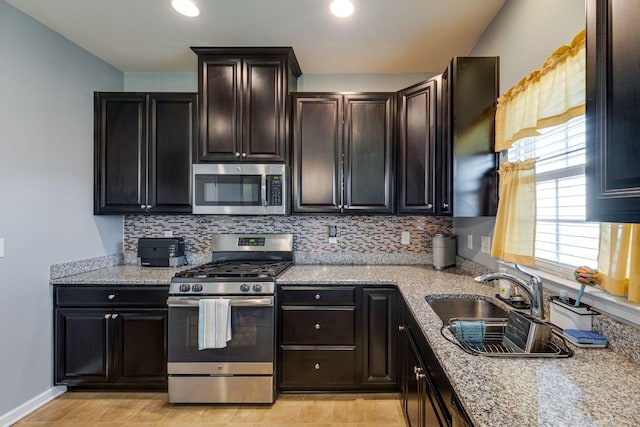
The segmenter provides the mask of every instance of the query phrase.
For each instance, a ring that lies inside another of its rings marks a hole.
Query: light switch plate
[[[401,244],[404,245],[409,245],[410,243],[410,232],[406,231],[403,231],[401,234]]]
[[[491,240],[490,236],[482,236],[481,239],[481,252],[483,253],[490,254]]]
[[[164,237],[173,237],[173,232],[170,230],[166,231],[164,231]]]
[[[0,238],[0,258],[4,257],[5,255],[5,240],[4,238]]]
[[[337,237],[329,237],[329,243],[332,244],[337,244]]]

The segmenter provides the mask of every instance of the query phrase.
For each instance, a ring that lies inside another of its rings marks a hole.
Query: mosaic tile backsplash
[[[365,255],[377,260],[386,257],[399,263],[424,263],[431,259],[432,234],[443,233],[448,234],[453,233],[453,219],[448,217],[396,216],[237,216],[202,215],[158,216],[126,215],[124,221],[124,247],[126,262],[131,262],[137,251],[137,240],[141,237],[162,237],[165,231],[171,231],[175,237],[184,237],[187,251],[190,255],[201,254],[210,256],[212,235],[218,233],[293,233],[296,262],[307,263],[318,263],[323,261],[318,255],[323,254],[338,260],[337,254],[345,255],[346,263],[363,263],[368,261]],[[328,225],[337,225],[338,243],[330,244],[328,240]],[[401,234],[404,230],[410,232],[410,245],[401,245]]]

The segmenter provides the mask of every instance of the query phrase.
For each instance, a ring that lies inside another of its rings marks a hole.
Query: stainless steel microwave
[[[287,167],[283,164],[193,164],[193,214],[262,215],[283,215],[287,213],[288,196],[287,185]]]

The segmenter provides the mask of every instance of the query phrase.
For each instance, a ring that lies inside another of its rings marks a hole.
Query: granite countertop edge
[[[574,357],[567,359],[511,359],[471,356],[444,338],[440,331],[442,322],[425,300],[425,296],[445,296],[468,295],[491,300],[499,305],[506,306],[495,298],[496,288],[494,284],[478,284],[467,274],[457,269],[438,271],[426,266],[360,265],[294,265],[277,279],[278,284],[355,285],[396,285],[416,319],[468,414],[476,426],[555,425],[640,425],[640,399],[636,399],[640,388],[640,371],[637,364],[620,354],[607,349],[584,349],[573,347]],[[175,272],[191,266],[172,268],[151,268],[132,265],[120,265],[51,280],[51,285],[168,285]]]

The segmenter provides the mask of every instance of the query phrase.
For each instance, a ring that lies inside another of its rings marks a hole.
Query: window
[[[585,221],[585,116],[580,116],[560,125],[539,130],[540,135],[519,140],[507,151],[508,161],[523,160],[532,157],[536,158],[537,199],[537,211],[535,248],[536,266],[540,267],[538,261],[557,271],[572,271],[577,265],[597,265],[599,224]]]

